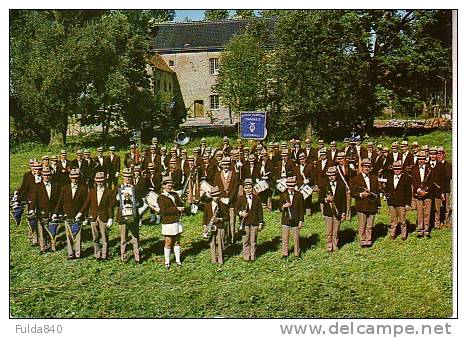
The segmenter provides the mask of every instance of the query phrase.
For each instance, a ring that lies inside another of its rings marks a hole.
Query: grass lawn
[[[110,261],[98,262],[94,259],[89,225],[83,231],[82,260],[67,261],[63,234],[58,252],[40,255],[37,248],[31,248],[27,241],[26,219],[17,228],[10,217],[10,311],[12,316],[24,318],[37,317],[79,318],[112,317],[240,317],[306,317],[371,318],[394,317],[398,318],[447,317],[452,316],[452,229],[433,230],[432,239],[417,239],[414,231],[404,243],[399,237],[394,241],[390,240],[387,230],[388,210],[385,203],[375,222],[376,241],[371,249],[359,248],[356,219],[341,224],[341,249],[329,255],[325,249],[325,227],[314,203],[314,215],[305,217],[305,227],[301,233],[303,259],[280,260],[280,212],[265,212],[266,228],[259,233],[257,261],[249,264],[242,261],[240,243],[226,249],[226,262],[221,268],[211,265],[208,244],[201,236],[202,213],[183,219],[185,230],[182,237],[182,268],[173,266],[166,272],[163,262],[163,240],[159,226],[142,225],[140,234],[143,262],[137,266],[132,260],[123,264],[119,259],[118,225],[114,224],[110,231]],[[38,157],[46,152],[46,148],[36,147],[15,152],[10,158],[10,192],[18,187],[30,157]],[[416,138],[420,144],[443,145],[451,158],[451,133],[437,132]],[[413,211],[408,214],[411,232],[414,228],[416,217]],[[390,145],[391,138],[374,141]],[[194,141],[191,147],[200,142]]]

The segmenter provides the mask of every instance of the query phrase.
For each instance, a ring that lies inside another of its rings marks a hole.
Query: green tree
[[[236,10],[235,12],[235,16],[241,18],[252,18],[256,16],[254,10]]]
[[[229,18],[229,11],[225,9],[220,9],[222,10],[205,10],[204,13],[204,20],[209,21],[214,21],[225,20]]]

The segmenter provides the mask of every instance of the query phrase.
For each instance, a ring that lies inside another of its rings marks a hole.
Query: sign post
[[[266,112],[240,112],[240,137],[243,139],[259,140],[263,140],[267,137],[266,120],[266,116],[267,116]]]

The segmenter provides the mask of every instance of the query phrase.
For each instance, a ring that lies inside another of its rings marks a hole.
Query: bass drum
[[[266,180],[261,180],[256,184],[255,184],[253,188],[256,193],[258,194],[268,189],[269,187],[269,186]]]
[[[285,178],[281,178],[283,179],[280,179],[276,186],[276,189],[281,192],[281,193],[286,191],[287,187],[286,183],[287,179]]]
[[[300,187],[299,191],[303,196],[304,200],[305,200],[311,196],[313,192],[313,188],[308,185],[309,184],[304,184]]]
[[[149,192],[145,199],[146,199],[146,203],[148,204],[150,208],[156,211],[159,211],[158,198],[158,194],[153,191],[149,191]]]
[[[205,180],[204,180],[200,182],[200,198],[204,195],[205,195],[210,198],[212,198],[211,197],[210,193],[212,188],[213,188],[211,184],[210,184]]]

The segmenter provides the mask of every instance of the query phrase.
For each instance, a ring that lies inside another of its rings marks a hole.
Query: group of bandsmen
[[[191,155],[176,142],[169,152],[154,137],[150,146],[141,151],[133,143],[123,160],[123,168],[114,147],[109,147],[110,154],[105,155],[102,147],[97,148],[97,157],[91,157],[88,150],[76,152],[76,159],[70,161],[65,150],[60,151],[60,158],[43,156],[42,161],[30,160],[30,170],[24,174],[22,184],[13,197],[13,208],[18,213],[26,204],[28,212],[28,237],[32,245],[39,245],[40,251],[55,250],[58,225],[65,224],[68,259],[79,258],[81,249],[81,228],[90,222],[95,258],[102,260],[108,259],[108,228],[112,225],[115,211],[119,229],[122,262],[128,260],[126,245],[132,243],[135,262],[140,262],[139,233],[142,217],[146,210],[150,211],[149,223],[161,223],[165,240],[164,249],[165,267],[170,268],[170,255],[173,248],[177,265],[181,265],[180,250],[180,235],[183,230],[182,215],[196,213],[199,207],[203,209],[203,235],[210,243],[212,264],[223,264],[224,245],[234,243],[241,235],[244,261],[255,261],[258,232],[264,228],[263,209],[275,210],[278,196],[278,208],[282,214],[282,258],[289,255],[289,236],[292,232],[295,256],[300,257],[300,229],[304,227],[305,215],[311,215],[313,194],[317,194],[321,212],[326,228],[326,242],[329,253],[338,250],[340,222],[351,219],[351,203],[354,198],[360,245],[369,248],[374,240],[372,233],[374,218],[381,206],[381,198],[388,203],[390,218],[390,237],[395,240],[399,225],[402,239],[407,240],[406,211],[417,209],[417,237],[430,237],[431,229],[450,224],[452,164],[445,159],[445,150],[441,147],[419,147],[418,142],[393,142],[391,149],[368,142],[364,145],[358,137],[344,139],[344,147],[339,150],[333,140],[327,149],[321,139],[315,147],[308,138],[304,143],[297,139],[280,143],[265,143],[256,141],[247,148],[239,138],[233,147],[226,136],[219,147],[208,147],[204,138]],[[117,184],[121,173],[123,177],[123,184]]]

